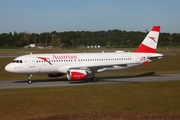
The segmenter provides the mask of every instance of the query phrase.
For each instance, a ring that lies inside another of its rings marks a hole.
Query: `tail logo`
[[[47,62],[51,65],[53,64],[51,63],[46,59],[50,59],[49,58],[41,57],[36,57]]]
[[[157,38],[149,36],[150,40],[151,39],[156,43],[155,39]]]

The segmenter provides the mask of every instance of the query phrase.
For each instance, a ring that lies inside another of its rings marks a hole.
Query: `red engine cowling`
[[[79,81],[85,79],[87,76],[87,74],[85,70],[69,70],[67,73],[67,79],[73,81]]]
[[[55,73],[51,74],[48,74],[48,77],[59,77],[65,75],[62,73]]]

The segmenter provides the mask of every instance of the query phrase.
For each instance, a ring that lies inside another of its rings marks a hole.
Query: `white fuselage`
[[[136,66],[142,64],[146,62],[152,62],[150,61],[154,60],[149,58],[154,58],[158,59],[162,58],[163,55],[158,53],[143,53],[123,52],[113,52],[109,53],[74,53],[56,54],[58,53],[52,54],[33,54],[25,55],[18,57],[11,63],[10,63],[5,67],[6,71],[14,73],[29,74],[35,74],[44,73],[48,74],[55,73],[67,73],[68,70],[73,69],[93,69],[95,73],[96,72],[101,72],[105,71],[118,70],[124,69]]]

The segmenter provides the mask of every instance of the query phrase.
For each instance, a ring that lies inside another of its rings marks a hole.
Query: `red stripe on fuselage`
[[[142,44],[133,52],[145,52],[152,53],[156,53],[156,49],[151,48],[143,44]]]

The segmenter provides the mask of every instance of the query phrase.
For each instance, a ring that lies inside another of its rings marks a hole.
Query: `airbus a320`
[[[22,74],[26,74],[29,76],[28,79],[28,84],[32,83],[32,75],[35,74],[48,74],[49,77],[59,77],[65,74],[66,74],[68,80],[71,81],[79,81],[83,80],[89,77],[91,81],[96,82],[98,81],[97,77],[95,77],[95,73],[99,72],[110,71],[121,70],[137,66],[148,63],[161,58],[163,57],[163,54],[157,53],[156,52],[158,41],[159,34],[160,30],[160,26],[153,26],[151,30],[139,46],[139,47],[132,52],[116,51],[117,52],[88,53],[67,53],[61,54],[57,53],[49,54],[33,54],[23,55],[16,58],[10,63],[9,64],[5,66],[5,70],[12,73]]]

